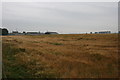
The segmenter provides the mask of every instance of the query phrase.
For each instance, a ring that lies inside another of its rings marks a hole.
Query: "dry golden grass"
[[[59,35],[48,35],[30,36],[26,35],[22,36],[4,36],[3,39],[3,44],[12,44],[14,45],[10,47],[21,49],[19,50],[22,50],[17,52],[19,53],[13,54],[15,59],[19,65],[23,65],[26,67],[27,71],[27,72],[32,74],[32,76],[27,76],[30,77],[35,77],[40,78],[49,77],[68,78],[113,78],[118,77],[118,52],[118,35],[116,34],[67,34],[61,35],[63,34]],[[7,63],[8,60],[7,59],[3,59],[4,63]],[[5,73],[9,73],[9,71]],[[5,56],[8,54],[4,55]]]

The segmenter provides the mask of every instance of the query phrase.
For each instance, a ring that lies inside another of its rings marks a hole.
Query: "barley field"
[[[116,34],[60,34],[56,35],[38,35],[34,36],[30,35],[8,36],[4,36],[2,37],[3,43],[2,41],[3,51],[3,77],[6,78],[114,78],[118,77],[118,35]]]

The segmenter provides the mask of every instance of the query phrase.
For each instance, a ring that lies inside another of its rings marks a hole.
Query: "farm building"
[[[45,34],[59,34],[56,32],[45,32]]]
[[[13,35],[14,34],[20,33],[17,31],[12,31]]]
[[[37,35],[41,33],[39,32],[28,32],[25,34],[30,35]]]
[[[99,34],[110,34],[112,32],[110,31],[103,31],[99,32]]]
[[[17,31],[11,31],[13,32],[8,35],[19,35],[21,34]]]
[[[95,32],[95,34],[110,34],[112,32],[110,31],[102,31],[98,32]]]

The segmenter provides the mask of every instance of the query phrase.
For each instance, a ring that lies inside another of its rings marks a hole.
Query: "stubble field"
[[[3,77],[6,78],[114,78],[118,77],[118,35],[116,34],[62,34],[58,35],[42,35],[32,36],[28,35],[16,36],[4,36],[2,37],[3,43],[2,41],[3,49]]]

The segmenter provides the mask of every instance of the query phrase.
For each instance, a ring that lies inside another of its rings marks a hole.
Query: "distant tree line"
[[[0,35],[8,35],[8,30],[5,28],[1,29],[3,28],[0,28]]]

